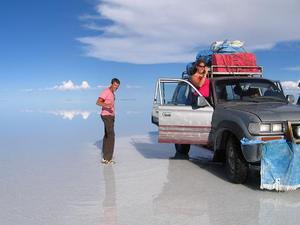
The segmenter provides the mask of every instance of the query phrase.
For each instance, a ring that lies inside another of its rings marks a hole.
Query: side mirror
[[[286,99],[290,105],[291,104],[294,103],[295,99],[293,95],[288,95],[287,94]]]
[[[199,108],[207,106],[207,103],[204,97],[202,96],[198,96],[197,99],[197,107],[199,107]]]

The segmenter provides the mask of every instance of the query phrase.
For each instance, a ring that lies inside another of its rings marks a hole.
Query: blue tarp
[[[211,66],[212,54],[213,54],[215,53],[211,50],[201,50],[197,53],[196,57],[196,61],[200,59],[200,58],[204,60],[206,64],[206,65]]]
[[[284,142],[271,142],[263,144],[261,166],[261,188],[270,190],[274,189],[280,191],[294,190],[300,187],[300,145],[292,143]]]
[[[247,139],[242,139],[241,142],[243,144],[257,144],[262,143],[261,171],[260,170],[261,178],[261,183],[260,188],[263,189],[282,191],[294,190],[300,187],[300,144],[290,143],[284,140],[268,141],[268,142],[245,140]]]

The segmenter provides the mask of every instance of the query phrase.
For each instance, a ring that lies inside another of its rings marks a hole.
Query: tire
[[[226,165],[226,172],[228,177],[231,182],[239,184],[243,183],[247,180],[248,172],[248,166],[246,162],[242,156],[240,143],[239,143],[237,139],[230,135],[227,143],[226,146],[226,162],[225,167]]]
[[[190,144],[175,144],[175,148],[177,153],[184,154],[186,154],[186,156],[189,152],[190,148]]]

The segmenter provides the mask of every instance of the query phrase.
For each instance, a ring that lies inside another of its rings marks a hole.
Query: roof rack
[[[212,65],[210,69],[210,77],[219,76],[248,76],[255,77],[253,76],[262,77],[263,75],[263,67],[261,66],[236,66],[218,65]]]
[[[214,65],[210,67],[208,71],[209,72],[209,76],[210,78],[217,77],[226,77],[231,76],[238,77],[236,76],[249,77],[263,77],[263,67],[261,66],[232,66]],[[189,79],[189,75],[190,76],[185,70],[183,73],[182,71],[182,79]]]

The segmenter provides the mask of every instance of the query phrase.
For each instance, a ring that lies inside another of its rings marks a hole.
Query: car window
[[[178,105],[185,105],[187,100],[188,92],[188,85],[185,83],[181,83],[183,84],[179,84],[176,91],[175,102]]]
[[[178,82],[163,82],[162,81],[160,89],[161,87],[162,99],[162,104],[165,105],[175,105],[176,103],[176,97]]]
[[[278,88],[276,84],[268,80],[262,79],[229,79],[227,80],[220,80],[216,82],[216,93],[218,102],[231,101],[241,101],[245,102],[250,101],[248,102],[259,101],[277,101],[284,102],[286,101],[283,92]]]
[[[197,98],[200,97],[196,94],[195,93],[195,89],[189,84],[185,82],[179,82],[175,81],[173,82],[167,81],[169,82],[161,82],[160,86],[162,103],[164,105],[176,105],[181,106],[179,105],[185,106],[189,105],[190,106],[196,106],[197,102]]]

